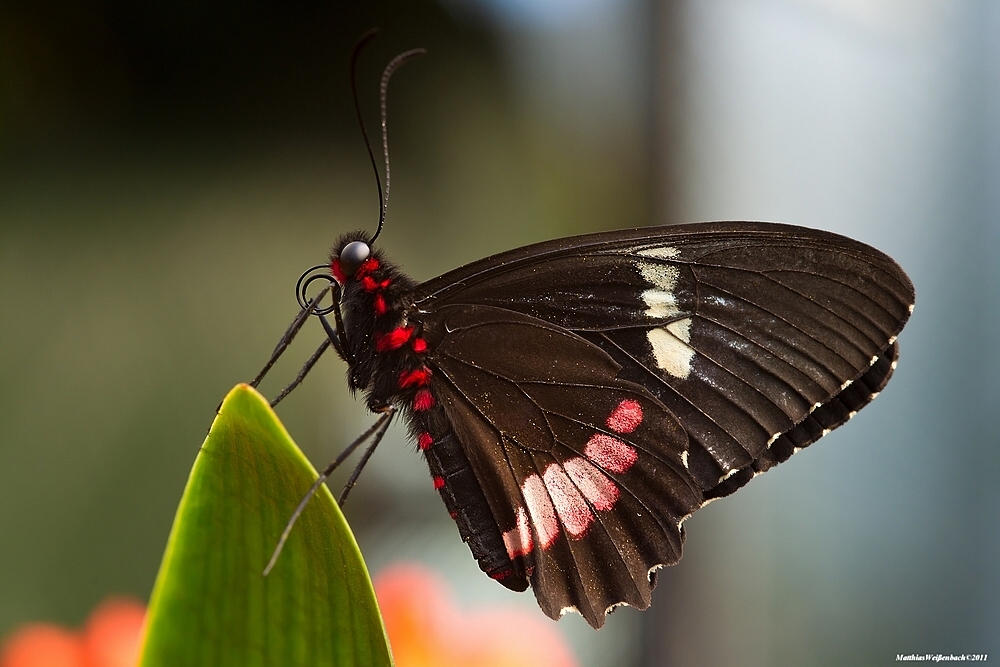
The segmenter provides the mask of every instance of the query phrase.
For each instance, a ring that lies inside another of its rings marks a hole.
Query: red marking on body
[[[433,485],[436,490],[439,490],[445,486],[445,482],[444,478],[436,475],[433,479]]]
[[[450,511],[452,512],[449,512],[450,517],[454,520],[457,519],[458,513],[454,511]]]
[[[412,347],[415,352],[419,354],[425,353],[428,348],[426,341],[422,338],[417,338],[413,339]]]
[[[370,257],[359,267],[354,276],[359,279],[374,271],[379,267],[379,263],[377,259],[373,257]]]
[[[373,305],[376,316],[380,316],[384,315],[387,311],[387,305],[384,298],[382,294],[375,294]]]
[[[365,291],[371,292],[375,291],[378,287],[378,283],[372,277],[368,276],[364,276],[359,279],[360,284]]]
[[[504,532],[502,536],[509,556],[512,560],[519,556],[526,555],[532,551],[533,547],[533,540],[530,526],[527,515],[523,507],[517,507],[517,519],[516,526],[512,529]]]
[[[587,500],[596,510],[607,511],[613,509],[620,496],[620,491],[614,482],[610,479],[595,466],[581,457],[576,457],[563,462],[563,467],[569,477]]]
[[[424,367],[411,371],[401,371],[398,386],[403,389],[413,386],[422,387],[427,385],[431,374],[430,370]]]
[[[504,579],[513,574],[512,568],[508,567],[500,570],[490,571],[489,576],[495,580],[499,581]]]
[[[434,406],[436,402],[430,391],[426,389],[419,389],[415,395],[413,401],[413,409],[418,412],[420,412],[428,410]]]
[[[338,283],[342,285],[346,283],[346,277],[340,265],[339,259],[334,259],[331,264],[332,272],[334,276]]]
[[[584,498],[563,469],[558,463],[552,463],[546,469],[543,476],[544,483],[560,521],[571,537],[579,538],[586,534],[595,517]]]
[[[433,442],[433,438],[428,432],[424,432],[419,435],[418,440],[418,445],[421,450],[427,450],[432,446]]]
[[[522,493],[526,502],[531,521],[543,549],[551,546],[559,535],[560,528],[555,509],[553,505],[545,484],[537,474],[532,474],[522,482]]]
[[[634,448],[622,441],[606,434],[596,433],[587,442],[584,453],[587,458],[604,470],[615,473],[624,473],[637,461],[637,454]]]
[[[376,335],[376,352],[384,352],[397,349],[403,346],[410,338],[413,332],[413,327],[399,327],[384,334],[380,334]]]
[[[615,432],[624,434],[633,432],[643,420],[643,411],[639,402],[631,399],[627,399],[620,402],[618,406],[614,409],[606,421],[608,428]]]

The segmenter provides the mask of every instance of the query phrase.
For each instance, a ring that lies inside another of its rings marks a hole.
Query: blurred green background
[[[1000,260],[1000,10],[988,0],[786,0],[655,2],[644,0],[421,0],[406,2],[199,3],[7,0],[0,4],[0,635],[31,619],[78,624],[98,601],[114,592],[147,599],[187,473],[221,398],[233,384],[253,377],[296,310],[293,285],[302,269],[323,261],[336,235],[376,221],[376,194],[347,91],[347,60],[356,37],[375,24],[383,33],[363,59],[358,80],[369,129],[376,128],[378,74],[389,57],[418,45],[430,52],[395,76],[390,96],[392,195],[382,248],[419,280],[494,252],[563,234],[701,219],[770,219],[830,229],[878,246],[906,267],[917,287],[917,312],[904,334],[898,374],[883,396],[842,430],[690,520],[685,560],[663,573],[651,611],[620,610],[598,634],[574,616],[558,623],[584,665],[884,665],[903,652],[983,653],[1000,647],[1000,442],[992,418],[999,400]],[[377,452],[345,508],[374,573],[397,558],[420,559],[452,578],[464,603],[535,606],[530,594],[512,594],[481,575],[431,486],[426,468],[399,430]],[[343,367],[330,355],[278,412],[314,463],[321,466],[372,420],[345,390]],[[273,396],[322,337],[311,325],[261,388]]]

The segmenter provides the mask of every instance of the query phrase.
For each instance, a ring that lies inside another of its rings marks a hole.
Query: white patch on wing
[[[546,469],[543,475],[543,481],[554,506],[559,519],[569,535],[575,538],[579,538],[586,534],[595,518],[583,496],[560,465],[552,463]]]
[[[647,338],[650,344],[657,367],[678,378],[687,378],[691,370],[691,363],[695,354],[694,349],[689,346],[690,337],[691,318],[685,318],[661,327],[647,331]]]
[[[564,462],[563,467],[569,477],[594,509],[605,511],[612,509],[619,498],[620,493],[615,483],[595,466],[581,457],[574,457]]]
[[[681,454],[681,461],[683,465],[686,469],[689,469],[688,452],[688,450],[684,450]]]
[[[680,256],[680,252],[677,248],[669,246],[663,246],[659,247],[654,247],[646,248],[637,252],[636,254],[648,257],[663,259],[674,259]]]
[[[516,527],[503,533],[502,537],[509,556],[512,560],[517,557],[530,553],[533,548],[533,542],[531,530],[524,507],[517,507],[517,523]]]
[[[647,307],[647,309],[644,314],[653,319],[666,319],[674,316],[680,313],[680,310],[677,306],[675,297],[673,293],[655,289],[651,289],[643,292],[641,296]]]
[[[522,482],[522,493],[526,501],[528,513],[539,539],[542,549],[550,547],[560,533],[560,527],[553,504],[542,478],[536,474],[532,474]]]
[[[679,270],[675,265],[657,263],[645,261],[638,261],[637,265],[643,277],[651,284],[652,288],[644,291],[641,297],[648,307],[645,313],[648,317],[655,319],[669,318],[679,313],[674,292],[679,274]],[[658,248],[652,250],[664,250]]]

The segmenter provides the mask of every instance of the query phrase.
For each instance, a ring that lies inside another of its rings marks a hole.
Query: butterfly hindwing
[[[682,541],[681,523],[703,500],[686,468],[687,436],[675,417],[638,385],[617,378],[620,367],[599,348],[572,333],[526,315],[485,306],[456,306],[440,309],[440,320],[425,321],[425,329],[447,331],[427,360],[433,372],[432,390],[442,398],[445,410],[460,439],[468,442],[469,458],[489,490],[490,504],[499,505],[496,520],[508,544],[515,543],[511,558],[523,557],[541,607],[554,618],[573,607],[595,626],[602,624],[607,609],[623,602],[645,609],[651,592],[650,570],[679,560]]]

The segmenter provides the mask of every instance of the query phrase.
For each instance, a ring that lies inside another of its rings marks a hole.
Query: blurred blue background
[[[685,560],[662,573],[651,611],[619,610],[597,634],[576,616],[559,622],[583,665],[882,665],[901,653],[995,653],[1000,647],[1000,443],[993,418],[1000,401],[1000,43],[1000,6],[985,0],[706,0],[657,3],[639,0],[422,0],[376,3],[185,3],[82,0],[64,3],[11,0],[0,4],[0,635],[31,619],[77,624],[110,592],[148,597],[186,475],[220,400],[234,383],[253,377],[295,311],[293,284],[302,269],[322,261],[337,234],[375,222],[376,196],[347,91],[347,58],[357,35],[377,24],[384,32],[361,66],[362,104],[374,128],[378,71],[395,52],[424,45],[431,53],[398,73],[389,99],[393,184],[383,248],[419,280],[491,253],[560,235],[658,223],[718,219],[777,220],[841,232],[876,246],[899,261],[917,285],[917,308],[905,332],[897,376],[878,400],[844,428],[689,521]],[[381,445],[346,508],[373,572],[398,558],[420,559],[452,579],[465,605],[535,605],[530,594],[512,594],[481,575],[431,486],[425,466],[399,429]],[[372,420],[345,390],[343,368],[330,356],[278,412],[305,452],[320,466]],[[322,337],[312,326],[263,385],[273,396]]]

